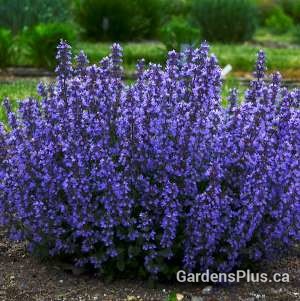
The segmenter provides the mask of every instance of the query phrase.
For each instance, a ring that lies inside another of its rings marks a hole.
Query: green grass
[[[20,99],[22,99],[31,95],[33,96],[37,96],[37,94],[36,87],[39,81],[40,80],[34,79],[21,79],[19,80],[13,81],[9,81],[4,83],[0,83],[0,99],[7,97],[11,98],[15,100]]]
[[[233,71],[244,71],[248,72],[253,70],[256,58],[256,54],[261,48],[265,51],[267,58],[267,66],[270,71],[300,70],[300,48],[274,48],[260,47],[249,45],[230,45],[216,44],[211,47],[212,52],[217,56],[221,65],[231,64],[233,68]]]
[[[281,35],[275,35],[265,28],[259,28],[256,33],[253,39],[254,43],[249,42],[244,44],[231,45],[221,44],[212,44],[211,49],[217,56],[221,65],[231,64],[233,67],[233,71],[247,72],[252,71],[257,51],[261,48],[263,48],[267,54],[269,71],[279,70],[283,73],[287,70],[295,70],[299,72],[300,66],[300,45],[295,45],[295,39],[293,30]],[[163,43],[156,41],[145,41],[143,42],[131,42],[121,43],[124,51],[124,64],[126,72],[132,72],[138,60],[143,58],[148,62],[164,64],[168,51]],[[74,54],[78,54],[79,50],[84,50],[88,56],[91,63],[98,63],[101,59],[109,54],[112,42],[88,42],[80,41],[72,45]],[[32,65],[30,54],[26,46],[26,41],[21,38],[16,38],[14,48],[14,59],[13,61],[15,66],[28,66]],[[282,45],[286,48],[276,48],[272,47],[272,42],[274,47],[278,44]],[[268,47],[260,47],[259,44],[267,45]]]
[[[222,98],[221,103],[223,107],[226,107],[227,105],[227,99],[230,93],[230,91],[233,87],[234,88],[238,89],[238,95],[239,101],[240,103],[243,99],[244,93],[248,87],[240,85],[239,81],[236,78],[232,77],[228,77],[224,82],[222,88],[222,92],[221,96]]]
[[[124,54],[124,64],[128,66],[134,66],[139,59],[144,58],[148,62],[160,63],[164,61],[167,53],[166,47],[162,43],[156,42],[145,42],[141,43],[122,43],[123,50]],[[75,50],[75,54],[80,50],[84,50],[87,55],[92,63],[96,63],[104,57],[109,55],[110,51],[111,43],[95,43],[81,42],[76,45]]]
[[[290,44],[289,48],[282,48],[260,47],[249,43],[247,44],[230,45],[218,44],[213,44],[211,48],[212,52],[216,54],[221,65],[231,64],[233,67],[233,71],[238,71],[247,72],[252,71],[255,62],[256,54],[259,49],[264,49],[267,55],[268,67],[270,71],[278,70],[284,73],[285,71],[290,70],[298,71],[300,68],[300,47]],[[163,64],[167,55],[167,49],[161,42],[155,42],[127,43],[122,43],[124,51],[124,64],[126,72],[133,72],[136,63],[139,59],[144,58],[148,62],[158,63]],[[102,43],[80,42],[73,46],[75,55],[81,50],[84,50],[92,63],[98,63],[101,59],[109,54],[111,43]],[[257,32],[255,41],[285,41],[289,44],[292,38],[290,34],[279,36],[270,35],[267,31],[263,30]],[[15,60],[15,65],[19,65],[26,66],[30,65],[30,60],[20,53]]]
[[[234,71],[251,72],[254,66],[257,52],[262,48],[266,52],[268,69],[272,71],[278,70],[282,72],[289,70],[300,70],[300,48],[296,47],[292,48],[275,48],[254,46],[249,44],[241,45],[235,45],[213,44],[210,50],[218,57],[221,67],[231,63]],[[132,72],[138,59],[145,58],[147,62],[159,63],[163,64],[167,55],[167,49],[160,43],[151,42],[153,43],[125,43],[122,45],[124,48],[124,62],[126,71]],[[110,43],[81,43],[76,46],[76,53],[79,49],[83,49],[86,52],[92,63],[95,63],[105,56],[109,54]]]
[[[4,99],[4,98],[8,97],[11,103],[13,109],[17,109],[16,108],[18,104],[18,100],[20,100],[30,96],[35,97],[37,96],[36,86],[38,82],[38,80],[26,79],[22,79],[24,80],[18,80],[5,83],[0,83],[0,121],[2,121],[6,122],[6,116],[2,103]]]
[[[259,28],[256,32],[254,38],[253,38],[255,42],[266,43],[266,42],[270,42],[284,44],[294,44],[295,42],[294,33],[293,35],[293,30],[291,30],[284,34],[276,34],[272,33],[266,28]]]
[[[243,71],[247,72],[252,71],[256,58],[256,54],[261,47],[246,44],[244,45],[234,45],[214,44],[211,48],[212,52],[215,53],[221,65],[231,64],[234,71]],[[133,70],[137,60],[141,58],[145,58],[147,62],[163,63],[167,54],[166,48],[160,43],[151,42],[153,43],[127,43],[123,44],[124,50],[124,63],[127,70]],[[268,67],[271,70],[278,70],[283,71],[289,69],[300,69],[300,48],[274,48],[262,47],[266,51]],[[106,43],[98,43],[94,44],[90,43],[81,43],[76,46],[76,50],[83,49],[93,63],[98,62],[103,57],[109,54],[109,50],[110,44]]]

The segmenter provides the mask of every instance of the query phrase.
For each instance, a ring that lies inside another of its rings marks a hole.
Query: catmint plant
[[[265,54],[261,51],[258,55],[255,77],[240,104],[237,89],[230,92],[228,108],[221,107],[221,70],[216,57],[209,54],[209,47],[205,42],[198,49],[187,49],[181,53],[170,51],[165,66],[151,64],[147,68],[143,60],[137,63],[136,81],[128,86],[122,79],[122,49],[117,43],[112,46],[111,54],[95,65],[90,65],[85,54],[81,51],[72,65],[71,47],[62,40],[58,47],[57,79],[48,86],[41,83],[38,87],[39,99],[29,98],[21,102],[17,113],[11,110],[9,100],[5,102],[9,123],[7,127],[0,126],[0,183],[1,191],[0,220],[9,230],[11,239],[28,240],[30,251],[46,256],[61,256],[79,266],[90,266],[105,274],[129,271],[135,275],[157,277],[173,277],[177,268],[200,272],[207,270],[228,272],[248,262],[273,257],[299,240],[300,220],[300,91],[281,88],[281,76],[275,72],[270,82],[265,81]]]

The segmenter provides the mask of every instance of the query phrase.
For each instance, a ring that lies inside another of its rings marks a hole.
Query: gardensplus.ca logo
[[[177,282],[185,282],[192,283],[201,282],[224,283],[231,283],[243,281],[250,282],[260,282],[264,283],[269,282],[279,282],[288,283],[290,280],[289,273],[274,273],[271,277],[266,273],[254,273],[249,270],[238,270],[233,273],[212,273],[208,269],[203,273],[188,273],[183,270],[179,270],[176,275]]]

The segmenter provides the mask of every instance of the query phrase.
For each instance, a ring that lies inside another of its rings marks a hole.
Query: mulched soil
[[[191,285],[175,283],[171,284],[157,284],[156,288],[149,288],[145,282],[129,280],[121,280],[106,284],[100,279],[92,275],[75,275],[69,271],[61,264],[54,261],[42,262],[26,252],[26,243],[13,243],[6,238],[3,228],[0,232],[0,300],[7,301],[70,301],[116,301],[120,300],[133,301],[164,301],[171,292],[177,292],[182,300],[203,301],[232,301],[279,300],[283,301],[300,300],[300,246],[290,251],[284,258],[273,264],[262,264],[263,272],[271,275],[275,273],[290,273],[290,283],[239,283],[223,286],[213,285],[211,291],[208,284],[195,284]],[[204,294],[208,289],[209,293]]]

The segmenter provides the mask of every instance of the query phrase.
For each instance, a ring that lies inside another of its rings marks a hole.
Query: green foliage
[[[69,5],[70,0],[0,0],[0,25],[11,29],[13,33],[17,33],[21,31],[25,27],[31,27],[39,23],[58,22],[64,22],[70,18],[70,14]]]
[[[195,20],[201,28],[203,36],[206,39],[210,42],[214,41],[225,42],[232,42],[230,43],[246,41],[246,40],[251,39],[255,31],[257,23],[257,8],[251,0],[193,0],[192,11]]]
[[[171,0],[173,1],[167,0],[161,0],[161,20],[162,24],[166,23],[168,21],[173,17],[176,16],[185,16],[183,17],[189,16],[191,9],[191,0]]]
[[[0,67],[4,67],[8,66],[11,62],[11,58],[12,52],[11,53],[13,38],[10,30],[2,28],[0,28]]]
[[[298,44],[300,44],[300,24],[299,24],[295,26],[293,32],[294,42]]]
[[[300,0],[277,0],[279,5],[280,5],[285,13],[293,19],[296,23],[300,23]]]
[[[164,300],[167,301],[177,301],[177,297],[175,292],[173,292]]]
[[[23,99],[29,96],[30,95],[34,97],[35,97],[39,96],[37,94],[36,87],[38,83],[38,80],[26,79],[21,79],[23,80],[9,81],[0,84],[0,121],[5,123],[6,125],[7,123],[7,115],[4,108],[3,103],[4,98],[9,98],[12,109],[15,110],[18,106],[18,100]]]
[[[126,45],[124,45],[124,63],[129,65],[134,64],[138,63],[136,62],[142,58],[144,58],[146,62],[146,63],[153,62],[161,63],[165,60],[166,56],[166,49],[163,44],[149,43],[145,43],[141,44],[137,43],[129,43]]]
[[[49,69],[54,69],[56,62],[55,58],[56,48],[61,38],[62,39],[66,40],[70,43],[74,43],[76,37],[76,33],[72,25],[61,23],[50,23],[48,24],[41,24],[37,25],[32,29],[25,33],[25,38],[27,42],[29,52],[28,54],[32,61],[34,66],[39,67],[43,67]]]
[[[147,63],[151,62],[156,63],[163,63],[167,55],[167,51],[165,45],[161,43],[157,42],[144,42],[138,43],[130,42],[128,43],[122,43],[123,50],[124,54],[124,64],[128,67],[133,71],[134,67],[138,60],[144,58]],[[110,51],[110,43],[100,43],[82,42],[77,45],[77,52],[82,48],[88,56],[90,61],[93,63],[97,63],[105,56],[109,55]]]
[[[166,46],[169,50],[172,49],[179,51],[182,44],[194,45],[200,41],[200,32],[199,28],[192,27],[186,19],[182,17],[174,17],[162,27],[160,34],[161,40]]]
[[[265,24],[265,20],[272,15],[272,12],[274,8],[277,4],[278,0],[254,0],[255,4],[258,8],[258,13],[261,26]]]
[[[272,33],[277,34],[283,34],[289,31],[293,26],[293,22],[292,18],[285,14],[281,7],[277,6],[273,9],[273,12],[271,16],[266,19],[265,23],[266,25]]]
[[[74,10],[75,18],[85,31],[85,33],[89,38],[105,40],[116,40],[121,41],[155,37],[160,23],[161,15],[161,9],[162,4],[160,0],[116,0],[112,1],[102,0],[74,0]]]

